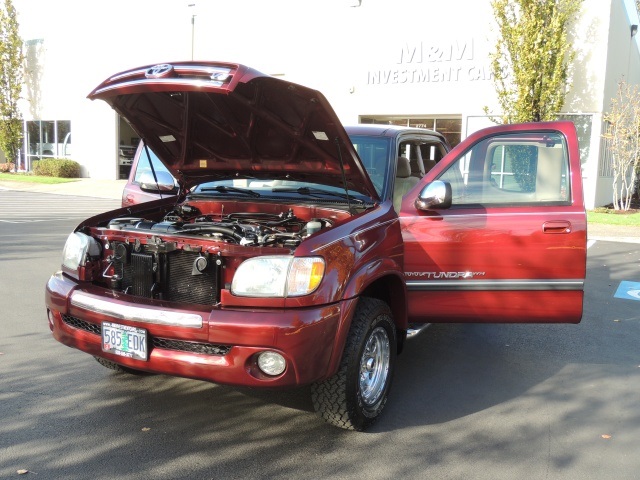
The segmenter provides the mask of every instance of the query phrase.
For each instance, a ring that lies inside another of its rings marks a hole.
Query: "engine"
[[[208,305],[218,303],[221,288],[229,280],[237,260],[225,255],[213,254],[197,245],[176,242],[174,237],[195,237],[233,245],[252,247],[277,247],[294,249],[308,236],[332,225],[332,220],[322,218],[303,220],[295,216],[291,210],[277,214],[258,212],[238,212],[225,215],[205,215],[196,207],[184,204],[176,207],[161,218],[154,220],[135,217],[118,217],[107,223],[110,230],[121,231],[124,235],[114,235],[106,244],[106,268],[102,275],[110,289],[137,296],[186,303]],[[128,231],[148,235],[146,241],[136,237],[134,241],[126,238]],[[229,278],[225,279],[225,271]]]
[[[167,234],[205,237],[209,239],[246,246],[257,246],[261,247],[274,246],[292,248],[297,247],[304,239],[322,229],[331,226],[331,220],[319,218],[307,221],[297,218],[291,210],[279,214],[259,213],[234,213],[220,216],[204,215],[195,207],[188,205],[177,206],[159,222],[133,217],[123,217],[114,219],[109,222],[109,229],[154,233],[159,235]]]

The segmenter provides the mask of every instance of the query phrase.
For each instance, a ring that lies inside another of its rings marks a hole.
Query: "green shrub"
[[[15,165],[14,164],[9,162],[10,163],[4,163],[0,164],[0,172],[5,173],[13,172],[14,170]]]
[[[32,162],[32,170],[35,175],[65,178],[78,178],[80,175],[80,166],[76,161],[65,159],[44,159]]]

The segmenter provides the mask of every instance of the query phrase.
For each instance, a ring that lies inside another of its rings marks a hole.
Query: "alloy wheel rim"
[[[368,339],[364,348],[360,361],[359,386],[363,402],[368,406],[375,404],[381,397],[385,389],[389,373],[390,359],[390,347],[388,334],[385,329],[381,327],[377,327],[371,334]]]

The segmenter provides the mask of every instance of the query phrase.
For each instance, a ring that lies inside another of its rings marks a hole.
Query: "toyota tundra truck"
[[[387,125],[344,126],[324,96],[318,91],[267,75],[237,63],[188,62],[144,66],[113,75],[89,94],[90,99],[104,101],[129,122],[144,143],[140,154],[153,152],[172,175],[149,171],[140,180],[140,189],[157,194],[159,199],[97,215],[80,223],[65,242],[60,270],[51,276],[45,288],[49,327],[57,341],[90,354],[103,366],[121,372],[149,372],[253,388],[283,388],[309,385],[316,412],[332,426],[362,431],[382,415],[398,358],[406,338],[435,322],[576,323],[581,321],[586,263],[586,222],[576,130],[570,121],[497,126],[474,133],[451,150],[443,136],[433,131]]]

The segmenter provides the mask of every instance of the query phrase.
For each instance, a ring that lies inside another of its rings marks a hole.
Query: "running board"
[[[417,337],[420,334],[425,330],[432,324],[428,323],[425,323],[423,324],[410,324],[408,329],[407,330],[406,338],[409,339]]]

